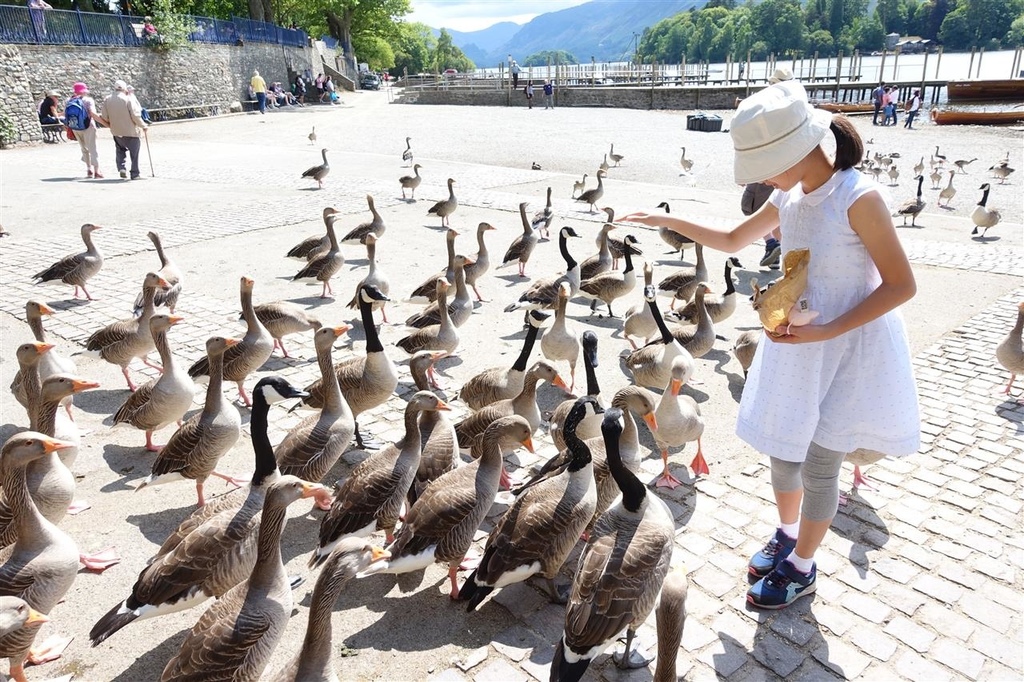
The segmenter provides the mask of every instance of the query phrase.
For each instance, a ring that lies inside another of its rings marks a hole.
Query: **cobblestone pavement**
[[[743,377],[728,351],[737,332],[757,325],[747,305],[716,330],[722,340],[699,362],[698,381],[688,391],[701,405],[709,425],[704,440],[712,475],[696,481],[684,466],[689,452],[673,453],[673,470],[685,484],[673,491],[657,490],[675,514],[678,530],[674,563],[685,565],[691,581],[677,671],[688,679],[1012,680],[1024,676],[1023,405],[1001,393],[1009,375],[994,361],[994,349],[1012,327],[1024,290],[1020,225],[1006,224],[999,242],[970,241],[970,222],[952,215],[925,215],[928,231],[900,230],[919,282],[919,296],[905,307],[922,407],[922,448],[916,456],[879,462],[868,471],[877,488],[850,496],[816,558],[820,574],[817,594],[780,612],[762,613],[745,607],[745,564],[776,526],[766,462],[731,433]],[[256,277],[256,302],[288,298],[314,309],[326,323],[352,320],[354,312],[343,307],[367,264],[361,249],[344,247],[347,263],[334,282],[334,303],[289,280],[300,265],[282,256],[293,243],[320,230],[319,210],[329,204],[341,210],[341,233],[367,218],[365,194],[372,194],[389,227],[377,253],[392,285],[391,323],[416,310],[401,298],[443,264],[443,233],[425,208],[447,194],[443,178],[457,178],[459,252],[476,252],[473,231],[481,219],[499,227],[489,240],[494,262],[519,229],[518,203],[540,207],[545,186],[555,185],[556,226],[570,224],[586,238],[569,244],[576,257],[589,255],[600,218],[567,198],[576,175],[493,164],[486,148],[469,153],[454,139],[452,155],[416,159],[431,169],[414,204],[398,198],[396,157],[345,143],[342,132],[364,129],[390,140],[395,119],[416,139],[426,139],[439,118],[460,116],[460,109],[392,106],[370,94],[340,112],[324,108],[268,118],[274,163],[263,171],[244,142],[265,129],[257,116],[233,119],[231,139],[224,138],[222,120],[155,128],[151,137],[164,133],[158,177],[140,184],[68,182],[62,191],[76,214],[40,221],[42,206],[19,204],[34,195],[58,152],[71,166],[70,146],[4,153],[3,225],[14,234],[0,243],[0,380],[10,381],[14,347],[30,337],[22,320],[25,299],[42,298],[59,311],[45,325],[64,353],[71,353],[98,327],[128,315],[144,273],[158,265],[145,231],[157,230],[187,278],[179,312],[187,319],[169,335],[178,361],[192,363],[211,334],[242,334],[237,318],[239,274]],[[118,369],[84,356],[77,358],[81,375],[101,381],[103,388],[75,399],[85,436],[75,474],[92,510],[61,522],[87,552],[115,543],[125,560],[102,575],[82,574],[47,628],[77,637],[61,661],[28,672],[33,681],[69,672],[84,680],[154,680],[201,609],[135,624],[94,650],[85,634],[98,617],[126,594],[146,558],[195,501],[190,485],[131,492],[153,460],[141,447],[142,433],[109,429],[109,417],[127,394]],[[444,571],[435,566],[421,575],[373,578],[350,585],[335,610],[334,637],[342,679],[544,680],[565,613],[530,583],[504,588],[472,615],[447,602]],[[488,273],[480,287],[489,298],[462,329],[458,357],[441,363],[451,399],[462,382],[484,367],[511,364],[523,341],[518,317],[500,311],[524,289],[513,269]],[[654,205],[665,196],[696,219],[719,223],[737,218],[735,191],[713,186],[679,187],[640,178],[618,181],[612,169],[607,199],[621,211]],[[79,247],[77,228],[85,219],[105,226],[95,236],[108,261],[90,285],[96,302],[73,301],[64,284],[32,285],[29,275]],[[390,357],[401,363],[398,395],[360,420],[362,425],[385,440],[401,438],[403,400],[411,394],[404,354],[393,346],[404,328],[390,323],[380,330]],[[604,396],[628,382],[616,357],[625,346],[618,321],[587,316],[587,308],[572,304],[570,317],[601,332],[600,378]],[[303,137],[311,121],[331,147],[332,174],[323,193],[296,179],[315,153],[278,140]],[[276,373],[301,386],[317,376],[310,337],[289,337],[290,360],[274,355],[258,375]],[[295,508],[284,542],[289,572],[303,575],[319,517]],[[312,578],[296,591],[296,610],[275,660],[282,661],[301,644]],[[619,227],[637,234],[660,279],[676,263],[652,231]],[[654,669],[622,671],[601,655],[586,679],[646,680]],[[555,273],[561,262],[553,243],[540,246],[527,271],[532,278]],[[521,451],[506,458],[514,468],[529,469],[554,453],[545,435],[535,456]],[[245,473],[251,466],[251,443],[245,437],[224,460],[227,469]],[[22,411],[6,393],[2,399],[4,436],[26,423]],[[304,415],[274,408],[271,424],[274,443]],[[342,477],[366,454],[352,448],[327,480]],[[639,630],[639,647],[655,655],[654,616]],[[358,323],[336,360],[361,350],[364,335]],[[774,276],[770,271],[744,268],[737,288]],[[712,285],[720,292],[723,254],[711,254]],[[546,385],[539,395],[545,409],[565,397]],[[762,248],[753,244],[738,255],[745,265],[758,262]],[[654,452],[642,465],[645,481],[661,471]],[[478,542],[508,500],[500,494]],[[562,570],[567,581],[575,568],[575,552]],[[550,141],[571,154],[574,140]],[[544,128],[519,131],[538,140]],[[616,312],[639,300],[639,289]],[[455,399],[453,419],[466,411]],[[584,117],[585,109],[558,115]]]

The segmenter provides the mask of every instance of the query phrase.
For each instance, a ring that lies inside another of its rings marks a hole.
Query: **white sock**
[[[799,521],[796,522],[787,524],[788,523],[781,523],[780,526],[781,529],[784,534],[793,539],[797,539],[799,531]]]
[[[807,559],[800,557],[794,552],[792,552],[787,559],[799,572],[806,574],[810,573],[814,564],[813,558],[807,558]]]

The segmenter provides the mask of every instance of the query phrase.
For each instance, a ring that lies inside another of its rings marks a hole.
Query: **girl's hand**
[[[662,223],[666,214],[651,214],[644,212],[635,212],[619,218],[619,222],[629,222],[638,223],[652,227],[657,227]]]
[[[766,337],[775,343],[794,344],[819,342],[834,338],[836,335],[829,324],[822,325],[811,325],[801,326],[779,325],[774,332],[766,331]]]

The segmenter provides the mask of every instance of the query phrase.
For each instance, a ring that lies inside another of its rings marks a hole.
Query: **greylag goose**
[[[236,383],[239,395],[246,406],[252,406],[251,401],[244,388],[244,382],[247,377],[261,367],[270,358],[274,347],[273,338],[270,333],[257,317],[252,302],[254,280],[244,276],[240,278],[240,298],[242,315],[246,322],[247,330],[241,341],[225,351],[223,377],[225,381],[231,381]],[[206,357],[202,357],[188,369],[188,375],[194,378],[209,374],[209,365]]]
[[[449,195],[447,199],[436,202],[428,211],[428,214],[434,214],[441,218],[441,227],[445,228],[449,226],[448,217],[454,213],[458,206],[458,202],[453,189],[455,182],[453,178],[448,178],[447,183]]]
[[[376,563],[389,558],[390,553],[369,543],[361,538],[355,537],[343,540],[325,561],[312,593],[306,631],[301,649],[286,666],[272,675],[270,679],[280,682],[340,682],[334,668],[331,617],[336,602],[346,584],[358,574]]]
[[[602,163],[599,166],[599,173],[609,171],[610,167],[608,163],[608,155],[604,154]]]
[[[459,601],[468,601],[467,611],[472,612],[493,591],[538,575],[545,578],[550,600],[555,603],[566,603],[553,581],[595,511],[597,498],[590,450],[577,433],[577,428],[588,415],[604,413],[596,398],[585,396],[575,401],[566,419],[564,432],[569,455],[567,466],[563,471],[526,489],[498,521],[488,536],[479,566],[468,576],[459,592]]]
[[[687,326],[673,325],[671,332],[673,336],[687,351],[694,358],[704,357],[713,347],[716,336],[712,320],[704,303],[706,294],[711,290],[705,282],[700,282],[697,287],[694,298],[697,310],[697,321],[696,325]]]
[[[88,223],[81,226],[81,236],[87,251],[66,256],[49,267],[32,276],[37,283],[59,280],[64,283],[74,286],[74,298],[78,299],[80,287],[88,300],[93,300],[86,287],[86,283],[101,270],[103,263],[103,255],[93,243],[92,233],[102,227]]]
[[[146,234],[154,245],[162,267],[155,273],[168,283],[168,289],[157,289],[154,300],[154,306],[166,306],[173,315],[183,287],[183,276],[181,270],[165,254],[159,234],[154,231],[150,231]],[[144,305],[144,291],[140,291],[134,303],[134,315],[140,315]]]
[[[1007,336],[998,345],[995,353],[997,361],[1010,373],[1010,378],[1003,393],[1009,396],[1013,384],[1018,374],[1024,374],[1024,340],[1021,335],[1024,331],[1024,301],[1017,305],[1018,310],[1015,323]]]
[[[939,206],[943,199],[946,203],[946,207],[949,207],[949,203],[956,194],[957,190],[953,185],[953,181],[956,171],[950,170],[947,186],[940,191],[937,203]]]
[[[74,361],[61,355],[54,347],[47,352],[39,359],[38,370],[41,381],[55,374],[64,374],[75,375],[79,372]],[[26,321],[36,341],[42,343],[47,343],[45,331],[42,321],[42,316],[55,314],[55,311],[44,303],[36,300],[28,300],[25,307]],[[68,398],[64,404],[69,418],[74,419],[71,411],[72,399]],[[16,386],[20,381],[20,371],[12,382],[11,389],[17,396],[18,390]]]
[[[489,425],[481,440],[483,452],[480,458],[444,474],[428,487],[408,511],[394,541],[386,549],[392,554],[389,560],[375,564],[365,571],[363,575],[382,573],[398,574],[420,570],[436,562],[448,563],[452,600],[458,599],[459,592],[456,577],[458,568],[470,546],[477,530],[492,506],[503,470],[502,452],[521,445],[533,452],[530,425],[521,417],[513,415],[496,420]]]
[[[445,270],[429,277],[414,290],[407,301],[414,303],[427,303],[436,301],[436,282],[439,277],[443,277],[450,283],[454,283],[455,240],[459,233],[449,228],[445,234],[447,258],[447,264]]]
[[[138,358],[145,364],[154,367],[145,356],[155,349],[149,326],[150,320],[154,312],[154,301],[157,288],[166,288],[167,282],[154,273],[147,273],[144,282],[144,303],[142,315],[114,322],[93,333],[87,340],[85,353],[120,366],[130,390],[135,392],[136,386],[132,381],[128,371],[128,366],[133,359]]]
[[[660,337],[633,351],[626,357],[625,362],[632,375],[636,384],[660,390],[666,386],[670,378],[673,361],[681,356],[692,365],[694,361],[691,355],[674,337],[664,321],[658,308],[654,287],[645,287],[644,297],[651,311],[660,332]]]
[[[894,163],[886,171],[890,179],[890,186],[894,186],[898,185],[898,181],[900,174],[898,167]]]
[[[916,198],[909,200],[901,205],[897,210],[896,215],[903,216],[903,225],[906,225],[907,216],[912,218],[912,226],[916,226],[916,218],[924,209],[925,203],[922,199],[922,194],[923,176],[918,176],[914,178],[917,180],[917,191]]]
[[[966,167],[979,159],[973,158],[969,160],[963,159],[959,160],[955,160],[953,163],[962,174],[966,174]]]
[[[33,625],[45,623],[49,621],[48,617],[34,610],[22,599],[10,596],[2,596],[0,600],[0,637]]]
[[[140,573],[128,597],[109,610],[92,628],[89,635],[93,646],[97,646],[119,630],[136,620],[152,618],[191,608],[213,597],[220,597],[245,579],[253,570],[262,509],[269,485],[280,478],[267,432],[269,405],[289,398],[300,397],[306,394],[279,377],[271,376],[260,379],[253,391],[253,404],[250,425],[255,461],[254,474],[248,487],[237,489],[216,498],[187,517],[165,541],[156,555]],[[326,490],[320,490],[319,499],[331,500]]]
[[[407,175],[399,178],[399,182],[402,189],[402,199],[407,199],[405,189],[411,189],[411,199],[415,202],[415,191],[419,186],[421,184],[422,178],[419,173],[419,171],[422,166],[416,163],[413,167],[413,175]]]
[[[602,410],[592,411],[582,417],[575,429],[579,439],[586,440],[600,435],[601,418],[597,415],[603,412],[603,403],[600,399],[600,387],[596,374],[598,363],[598,336],[590,329],[583,333],[581,342],[586,380],[586,396],[596,399],[594,404],[601,406]],[[558,404],[551,414],[549,421],[549,433],[556,448],[560,453],[567,447],[564,433],[565,423],[576,402],[576,398],[569,398]],[[570,394],[574,387],[570,386]]]
[[[574,181],[573,188],[572,196],[571,198],[575,199],[579,193],[583,193],[586,189],[586,182],[588,174],[584,173],[582,179],[579,181]]]
[[[632,337],[636,336],[645,339],[657,332],[658,328],[650,309],[646,302],[642,302],[629,308],[625,315],[623,325],[623,334],[630,344],[634,351],[637,347]],[[653,266],[648,262],[644,262],[644,291],[651,287],[653,282]]]
[[[254,306],[254,311],[257,319],[267,330],[273,339],[273,349],[280,349],[285,358],[291,357],[283,343],[283,338],[288,335],[313,330],[314,332],[322,327],[321,321],[299,305],[288,301],[278,301]],[[244,312],[238,318],[244,320]]]
[[[313,126],[311,132],[307,135],[307,139],[309,139],[311,147],[315,145],[317,138],[316,132],[315,130],[315,126]]]
[[[611,160],[614,164],[614,166],[618,167],[625,156],[618,154],[614,153],[614,143],[611,143],[609,152],[607,158]]]
[[[567,243],[569,237],[578,238],[578,234],[570,226],[563,226],[559,232],[559,251],[566,265],[566,271],[562,276],[539,279],[533,282],[519,298],[516,302],[506,307],[504,312],[510,312],[521,309],[526,310],[553,308],[557,305],[560,285],[564,282],[570,286],[570,298],[578,293],[580,282],[580,271],[579,264],[569,252]]]
[[[669,228],[659,225],[658,230],[659,237],[672,249],[671,253],[679,252],[681,258],[683,250],[694,247],[695,241]],[[666,214],[670,214],[670,206],[668,202],[660,202],[656,208],[663,208]]]
[[[360,462],[338,487],[328,512],[321,518],[318,543],[308,564],[312,567],[321,564],[343,539],[351,537],[365,537],[374,532],[383,531],[390,543],[404,501],[417,473],[421,455],[422,442],[417,419],[422,411],[450,410],[448,406],[429,391],[419,391],[407,403],[404,413],[404,434],[401,439]]]
[[[171,351],[167,336],[169,328],[182,321],[183,317],[158,314],[150,319],[150,328],[157,351],[160,357],[163,370],[159,377],[148,382],[129,395],[113,416],[113,425],[125,423],[144,431],[146,435],[146,451],[157,452],[163,447],[152,443],[153,433],[174,422],[179,422],[191,406],[194,394],[194,384],[188,373],[179,367]]]
[[[411,355],[419,350],[428,349],[444,350],[449,354],[453,353],[459,345],[459,334],[448,313],[447,295],[450,285],[446,280],[439,278],[436,284],[438,311],[440,319],[440,323],[418,329],[401,339],[395,344]]]
[[[698,243],[695,245],[696,255],[696,264],[692,267],[686,267],[678,268],[674,274],[665,278],[657,285],[660,292],[664,295],[671,297],[670,309],[674,309],[676,302],[680,300],[686,302],[692,299],[698,283],[709,279],[709,274],[704,257],[702,244]]]
[[[478,226],[477,232],[478,252],[471,257],[470,261],[465,268],[466,283],[473,289],[478,301],[483,302],[482,298],[477,287],[477,283],[489,269],[490,265],[489,260],[489,254],[485,242],[485,232],[496,229],[488,223],[482,221]]]
[[[345,235],[339,243],[348,245],[365,244],[367,236],[372,234],[378,239],[383,236],[386,230],[386,226],[381,215],[376,211],[374,200],[372,196],[368,194],[366,196],[367,204],[372,216],[371,220],[363,223],[354,228]]]
[[[617,271],[619,260],[623,258],[626,248],[624,239],[619,239],[609,234],[607,242],[612,258],[612,269]],[[615,210],[611,207],[604,207],[601,209],[607,216],[606,223],[614,223],[615,215]],[[631,252],[633,256],[643,255],[643,252],[636,245],[635,240],[631,248]]]
[[[275,449],[275,458],[281,472],[317,482],[321,480],[334,465],[351,442],[355,429],[353,414],[341,391],[332,361],[332,351],[335,341],[352,327],[344,325],[336,327],[325,327],[317,331],[314,337],[317,359],[325,392],[325,397],[319,414],[310,415],[289,431],[282,442]]]
[[[611,223],[605,223],[599,232],[597,240],[598,249],[598,253],[587,258],[582,262],[580,268],[581,276],[581,280],[585,280],[607,271],[611,269],[612,263],[612,257],[609,247],[609,232],[617,227]]]
[[[762,331],[759,327],[758,329],[745,331],[736,338],[733,347],[733,354],[743,369],[744,377],[746,377],[762,335]]]
[[[459,450],[454,426],[444,412],[435,410],[420,411],[418,422],[422,445],[420,459],[416,474],[407,496],[407,505],[411,506],[427,486],[443,474],[459,465]],[[428,351],[418,351],[410,360],[410,372],[418,391],[426,391],[432,389],[433,379],[433,362],[445,354],[441,351]]]
[[[36,432],[18,433],[7,440],[0,453],[0,478],[5,498],[13,513],[17,539],[0,571],[0,595],[18,597],[39,613],[49,614],[70,589],[78,572],[79,554],[74,540],[41,515],[30,495],[26,479],[26,469],[29,463],[65,447],[65,443]],[[24,663],[32,657],[30,650],[42,623],[21,628],[0,637],[0,657],[10,659],[10,675],[16,682],[25,682]],[[44,656],[45,642],[38,655]]]
[[[636,629],[644,622],[653,608],[670,565],[675,529],[673,517],[666,504],[655,495],[648,494],[646,487],[622,464],[618,449],[619,436],[623,428],[621,410],[613,408],[606,411],[602,427],[610,472],[622,492],[621,498],[606,511],[597,522],[581,555],[573,581],[566,612],[564,631],[557,644],[551,667],[551,678],[567,682],[579,680],[592,660],[615,642],[622,631],[626,630],[625,654],[615,659],[619,667],[643,667],[631,659],[630,652]]]
[[[989,183],[985,183],[980,188],[983,192],[982,198],[976,206],[971,215],[971,219],[975,226],[971,234],[976,236],[981,228],[981,238],[985,238],[987,230],[995,226],[1001,221],[1002,217],[1001,212],[995,209],[991,209],[987,207],[987,203],[990,191],[990,187]]]
[[[330,167],[327,158],[327,149],[323,148],[321,151],[323,163],[309,168],[301,174],[301,178],[310,178],[314,180],[318,183],[318,188],[322,189],[323,181],[330,172]]]
[[[410,136],[405,138],[406,144],[406,148],[402,155],[402,160],[408,165],[413,162],[413,153],[411,149],[411,140]]]
[[[659,429],[654,434],[655,441],[660,450],[663,463],[663,472],[656,482],[656,487],[666,487],[673,489],[682,483],[670,473],[668,462],[668,450],[696,440],[697,452],[691,464],[695,476],[709,473],[707,465],[702,453],[701,440],[705,425],[699,407],[691,397],[679,394],[682,387],[692,376],[692,366],[688,365],[684,359],[677,358],[672,367],[672,377],[665,389],[655,413]]]
[[[306,261],[309,261],[320,255],[325,254],[331,245],[325,229],[324,234],[307,237],[287,252],[286,256]],[[337,219],[339,212],[330,206],[323,209],[323,219],[325,226],[333,224]]]
[[[398,383],[398,374],[395,366],[385,352],[373,320],[373,306],[376,302],[389,300],[373,285],[364,285],[360,291],[360,313],[366,341],[365,353],[333,365],[342,394],[352,413],[355,424],[355,439],[360,448],[379,447],[377,443],[362,434],[358,422],[359,415],[382,404],[392,396]],[[318,379],[304,389],[310,394],[304,399],[303,405],[319,410],[324,404],[324,379]]]
[[[922,155],[918,164],[915,164],[913,168],[914,175],[922,175],[925,167],[924,159],[923,155]]]
[[[686,146],[681,147],[681,151],[680,164],[684,173],[690,173],[692,169],[694,161],[691,159],[687,159],[686,154]]]
[[[16,352],[19,368],[18,372],[10,388],[19,403],[25,408],[30,422],[34,420],[41,388],[41,375],[39,367],[42,357],[54,348],[53,344],[38,342],[21,343]]]
[[[720,297],[710,300],[705,296],[704,305],[713,323],[717,324],[727,319],[735,312],[737,299],[734,281],[732,275],[733,268],[742,268],[738,258],[732,256],[727,259],[724,267],[725,291]],[[696,297],[682,308],[674,311],[669,317],[692,324],[697,324],[699,317],[699,308]]]
[[[688,582],[685,570],[681,566],[668,574],[663,583],[659,597],[659,602],[655,612],[657,635],[657,655],[654,682],[677,682],[676,662],[683,633],[686,616],[685,602],[688,589]]]
[[[588,204],[590,208],[589,213],[594,213],[596,210],[596,204],[600,201],[604,194],[603,179],[606,175],[605,170],[599,170],[596,175],[598,183],[596,187],[583,192],[574,200]]]
[[[566,307],[571,295],[571,288],[569,282],[563,282],[559,285],[555,316],[551,327],[544,332],[541,339],[541,350],[545,358],[553,362],[565,361],[569,363],[571,380],[569,392],[573,391],[575,384],[575,371],[581,345],[579,332],[575,324],[567,324]]]
[[[321,486],[290,476],[282,476],[269,486],[262,511],[255,564],[248,579],[230,590],[206,611],[182,642],[180,650],[167,664],[160,679],[164,682],[192,679],[230,679],[239,682],[257,682],[268,664],[291,614],[293,603],[290,583],[283,566],[281,552],[281,536],[285,525],[287,506],[297,500],[314,496]]]
[[[455,327],[460,327],[468,320],[474,309],[474,305],[466,285],[465,268],[473,262],[461,254],[455,257],[455,269],[454,284],[456,289],[454,299],[447,305],[449,318]],[[433,325],[440,324],[439,302],[435,301],[427,306],[424,310],[409,317],[405,322],[406,326],[421,329]]]
[[[547,192],[546,204],[544,208],[536,212],[532,218],[531,225],[543,239],[550,239],[549,231],[554,215],[552,207],[552,189],[549,185]]]
[[[989,170],[995,178],[999,179],[999,184],[1005,184],[1006,179],[1016,170],[1008,166],[1008,162],[1003,162],[989,168]]]
[[[585,298],[591,299],[591,314],[593,314],[599,301],[605,302],[608,308],[608,314],[609,318],[616,317],[611,308],[612,301],[627,295],[635,288],[636,280],[635,272],[632,260],[631,246],[638,242],[633,235],[626,235],[624,241],[626,248],[624,254],[626,262],[626,266],[622,272],[605,272],[594,276],[581,282],[579,288],[579,294]]]
[[[341,268],[346,260],[341,252],[332,221],[327,224],[327,234],[330,244],[327,252],[312,259],[293,277],[292,281],[306,278],[310,278],[320,281],[322,285],[321,298],[333,297],[333,292],[330,285],[330,280]]]
[[[940,184],[942,177],[942,172],[937,167],[930,173],[929,177],[932,182],[932,189],[939,189]]]
[[[535,310],[529,312],[527,329],[521,351],[511,368],[498,367],[490,368],[474,376],[464,383],[459,392],[459,399],[472,409],[477,410],[496,401],[514,397],[522,390],[526,369],[541,326],[550,316]]]
[[[371,304],[371,310],[380,310],[383,323],[388,323],[385,308],[388,301],[387,296],[390,291],[390,284],[387,275],[380,269],[375,258],[377,237],[372,234],[367,234],[365,241],[368,263],[368,272],[356,287],[354,296],[346,306],[351,309],[360,309],[359,299],[361,290],[365,286],[373,286],[384,298],[380,300],[373,300]]]
[[[518,260],[520,277],[525,277],[525,267],[538,241],[538,237],[526,215],[527,202],[523,202],[518,205],[524,232],[510,244],[502,260],[502,266],[507,265]]]
[[[224,396],[222,390],[223,368],[223,356],[227,349],[236,345],[239,340],[220,337],[212,337],[205,342],[210,374],[203,410],[190,418],[175,432],[160,451],[153,464],[151,474],[144,479],[136,489],[185,480],[195,481],[198,507],[205,505],[204,486],[207,477],[213,475],[233,483],[235,479],[215,471],[218,460],[234,446],[241,434],[241,418],[236,408]]]

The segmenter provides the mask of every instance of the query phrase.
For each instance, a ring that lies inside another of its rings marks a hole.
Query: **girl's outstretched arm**
[[[758,211],[733,228],[706,226],[684,220],[673,215],[658,213],[635,212],[621,218],[620,222],[631,222],[643,224],[652,227],[665,227],[696,241],[709,248],[733,254],[779,226],[778,208],[767,201]]]

